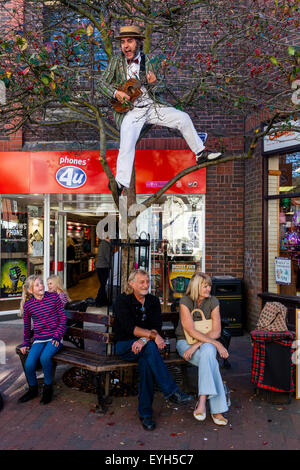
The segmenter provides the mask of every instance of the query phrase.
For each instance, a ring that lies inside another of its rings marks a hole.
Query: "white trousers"
[[[196,131],[191,119],[188,114],[173,107],[170,107],[155,104],[140,108],[136,107],[126,113],[121,125],[120,132],[120,145],[117,162],[116,181],[127,188],[130,186],[131,177],[135,154],[135,147],[141,131],[144,124],[152,124],[178,129],[186,141],[191,150],[196,154],[204,149],[203,141],[201,140]]]

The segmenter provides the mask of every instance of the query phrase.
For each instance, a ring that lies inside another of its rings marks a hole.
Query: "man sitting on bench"
[[[178,404],[190,403],[194,398],[182,392],[173,380],[163,360],[159,351],[165,347],[165,343],[160,333],[162,325],[160,302],[158,298],[149,293],[150,282],[148,273],[143,268],[130,273],[125,292],[117,297],[114,306],[115,321],[114,328],[116,347],[116,352],[124,361],[137,361],[140,379],[139,385],[138,408],[138,413],[144,429],[152,431],[155,427],[155,422],[152,418],[152,405],[154,394],[154,381],[157,383],[165,397],[172,402]]]

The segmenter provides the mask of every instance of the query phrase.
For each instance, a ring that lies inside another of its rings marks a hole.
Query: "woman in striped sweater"
[[[39,276],[33,275],[28,277],[23,286],[23,292],[20,307],[20,311],[24,318],[24,342],[21,348],[21,352],[25,354],[29,351],[25,364],[25,371],[29,386],[27,393],[20,398],[19,402],[26,402],[36,397],[38,392],[36,373],[36,366],[39,359],[44,373],[44,385],[41,403],[46,404],[50,402],[52,397],[52,357],[59,351],[62,346],[62,340],[66,326],[66,319],[64,309],[61,301],[57,293],[51,292],[45,292],[43,281]],[[32,346],[30,348],[31,328],[31,319],[33,322],[34,333]]]

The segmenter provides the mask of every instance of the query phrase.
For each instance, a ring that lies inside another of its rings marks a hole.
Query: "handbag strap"
[[[192,310],[191,314],[193,318],[194,321],[194,313],[196,312],[200,312],[202,319],[202,320],[206,320],[206,318],[203,312],[200,308],[196,308]]]

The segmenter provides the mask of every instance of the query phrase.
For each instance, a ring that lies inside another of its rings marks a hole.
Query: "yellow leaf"
[[[94,30],[93,31],[93,27],[90,23],[90,25],[88,25],[87,30],[87,35],[90,36],[93,34]]]
[[[50,83],[50,89],[51,87],[52,91],[54,91],[56,87],[56,84],[53,82]]]
[[[17,42],[18,45],[21,51],[23,51],[27,49],[28,45],[27,40],[24,38],[20,36],[16,36]]]

